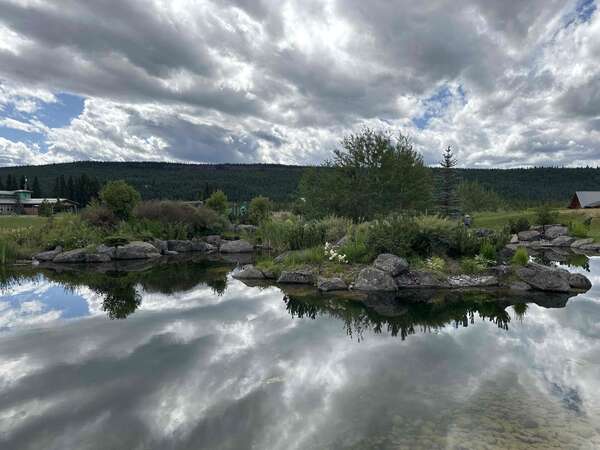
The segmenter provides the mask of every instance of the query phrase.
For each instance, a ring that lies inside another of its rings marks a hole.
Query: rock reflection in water
[[[506,291],[468,291],[464,292],[453,290],[407,290],[398,295],[372,294],[365,295],[359,294],[328,295],[316,293],[312,289],[292,288],[285,288],[284,300],[287,310],[293,317],[314,319],[320,316],[327,315],[343,321],[347,334],[362,341],[364,332],[369,329],[378,335],[384,331],[394,336],[400,336],[402,340],[416,333],[434,332],[446,326],[465,327],[475,323],[476,318],[493,323],[500,329],[508,330],[511,318],[508,308],[512,305],[515,319],[522,321],[527,311],[527,303],[533,303],[546,308],[561,308],[566,306],[570,294],[529,292],[525,295],[510,294]]]

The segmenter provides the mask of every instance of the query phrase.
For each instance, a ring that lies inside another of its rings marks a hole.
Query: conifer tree
[[[439,178],[438,206],[440,214],[444,216],[451,216],[455,215],[459,212],[458,207],[457,190],[457,177],[455,169],[457,162],[455,158],[451,147],[449,145],[443,153],[443,158],[440,164],[441,168]]]
[[[36,198],[40,198],[43,197],[38,178],[39,177],[35,176],[32,185],[32,197]]]

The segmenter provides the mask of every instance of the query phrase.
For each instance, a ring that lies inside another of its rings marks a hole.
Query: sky
[[[343,136],[368,128],[409,136],[428,164],[436,164],[445,146],[453,146],[461,167],[597,166],[600,155],[600,17],[595,0],[369,0],[247,0],[215,1],[191,0],[0,0],[0,166],[92,160],[119,161],[170,161],[174,162],[320,164],[338,147]]]

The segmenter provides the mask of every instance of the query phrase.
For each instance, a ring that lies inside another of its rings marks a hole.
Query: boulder
[[[254,248],[250,243],[244,240],[235,240],[233,241],[222,241],[220,248],[220,253],[246,253],[253,252]]]
[[[593,243],[589,244],[581,245],[578,249],[583,251],[594,252],[600,252],[600,243]]]
[[[175,256],[179,254],[179,252],[172,250],[166,250],[162,252],[163,255],[168,256]]]
[[[53,250],[47,251],[42,252],[35,255],[34,258],[35,259],[39,261],[52,261],[58,254],[62,253],[63,249],[61,246],[56,246]]]
[[[348,286],[343,279],[337,277],[331,278],[319,277],[317,281],[317,286],[318,290],[326,292],[328,291],[343,290],[347,290]]]
[[[541,239],[541,232],[533,229],[525,231],[522,231],[518,233],[518,237],[519,241],[535,241]]]
[[[96,253],[100,254],[107,255],[112,259],[114,259],[116,252],[116,247],[108,246],[104,244],[103,244],[96,246]]]
[[[87,259],[87,250],[82,248],[83,249],[77,249],[63,252],[55,256],[55,257],[52,261],[56,263],[85,263]]]
[[[115,259],[119,260],[142,259],[146,259],[160,257],[160,254],[157,248],[148,242],[135,241],[122,246],[117,246],[115,254]]]
[[[570,247],[573,242],[575,242],[576,239],[572,237],[565,235],[561,235],[551,240],[551,245],[554,247]]]
[[[474,230],[474,233],[477,237],[482,238],[489,237],[493,235],[494,233],[494,231],[490,229],[484,228],[479,228]]]
[[[266,278],[261,270],[252,265],[245,265],[239,270],[234,272],[232,275],[233,278],[243,280],[260,280]]]
[[[266,280],[267,279],[272,280],[277,278],[274,272],[270,270],[264,269],[262,272]]]
[[[187,253],[192,251],[192,242],[188,240],[168,240],[167,242],[168,250],[171,251],[175,251],[179,253]]]
[[[571,288],[579,290],[583,290],[587,291],[592,288],[592,283],[588,278],[581,274],[577,273],[571,273],[569,279],[569,284]]]
[[[528,263],[526,266],[517,268],[516,273],[519,278],[534,288],[543,291],[566,292],[570,291],[570,282],[569,284],[570,273],[563,269],[550,267],[535,263]]]
[[[353,289],[361,291],[395,291],[397,288],[395,280],[390,273],[373,267],[368,267],[361,270],[353,286]]]
[[[193,239],[191,242],[191,251],[194,252],[201,252],[205,253],[208,252],[209,246],[210,245],[205,242],[197,239]]]
[[[383,271],[388,273],[394,277],[398,275],[403,272],[407,271],[409,266],[407,261],[405,259],[392,254],[380,254],[376,259],[373,264],[375,268]]]
[[[220,245],[221,241],[221,237],[218,235],[210,235],[205,237],[205,241],[209,244],[218,248]]]
[[[593,244],[594,240],[593,238],[586,238],[584,239],[578,239],[574,241],[571,245],[572,248],[579,248],[585,245],[588,245]]]
[[[110,262],[112,258],[107,254],[92,252],[85,248],[82,248],[69,251],[63,252],[55,256],[55,257],[52,261],[55,263],[97,263]]]
[[[399,288],[445,288],[450,287],[449,283],[443,279],[430,272],[422,271],[411,271],[402,274],[396,278],[396,283]]]
[[[509,288],[510,290],[521,291],[528,291],[532,289],[530,285],[522,281],[515,281],[517,282],[512,283]]]
[[[165,253],[169,250],[168,247],[168,242],[164,240],[159,239],[153,239],[152,243],[158,250],[161,254],[167,254]]]
[[[206,253],[210,253],[214,252],[218,250],[218,247],[208,243],[206,243],[205,250]]]
[[[314,276],[312,272],[304,270],[297,270],[295,271],[282,271],[277,281],[278,283],[301,284],[314,284]]]
[[[498,277],[491,275],[472,275],[462,274],[464,275],[449,276],[448,281],[450,287],[455,288],[462,288],[483,287],[498,286]]]
[[[519,238],[517,234],[513,234],[511,237],[510,242],[508,243],[513,244],[518,244],[519,242]]]
[[[560,236],[567,236],[568,234],[568,228],[564,226],[560,225],[554,225],[552,226],[548,226],[545,228],[544,235],[546,239],[551,240],[558,238]]]

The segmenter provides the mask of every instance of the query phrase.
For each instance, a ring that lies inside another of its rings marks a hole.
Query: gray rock
[[[112,258],[109,254],[103,253],[87,253],[85,262],[90,263],[99,263],[110,262]]]
[[[88,253],[86,249],[77,249],[63,252],[55,256],[55,257],[52,261],[56,263],[82,263],[86,262],[87,258],[87,253]]]
[[[383,271],[388,273],[394,277],[398,275],[403,272],[407,271],[409,267],[408,263],[405,259],[392,254],[380,254],[376,259],[373,264],[375,268]]]
[[[551,226],[547,226],[544,231],[544,235],[546,239],[551,240],[555,239],[560,236],[564,236],[568,235],[568,228],[564,226],[560,225],[553,225]]]
[[[160,257],[160,254],[157,248],[148,242],[135,241],[122,246],[117,246],[115,255],[115,259],[119,260],[142,259],[146,259]]]
[[[209,244],[201,240],[195,239],[194,238],[191,242],[191,251],[194,252],[201,252],[205,253],[207,252],[209,248]]]
[[[295,271],[282,271],[278,280],[277,281],[278,283],[301,284],[314,284],[314,276],[312,272],[304,270],[299,270]]]
[[[179,254],[179,252],[172,250],[165,250],[161,253],[166,256],[174,256]]]
[[[578,273],[571,273],[569,279],[569,283],[572,289],[583,290],[587,291],[587,290],[591,289],[592,285],[591,281],[583,275]]]
[[[522,281],[516,281],[510,285],[509,289],[519,291],[528,291],[532,289],[530,285]]]
[[[498,277],[505,277],[512,273],[512,269],[511,266],[503,264],[499,264],[501,265],[494,266],[489,268],[488,271],[492,274]]]
[[[582,245],[579,247],[577,248],[580,250],[592,252],[600,252],[600,243],[591,243],[593,244],[588,244]]]
[[[361,270],[353,286],[353,289],[361,291],[395,291],[397,288],[395,280],[388,272],[372,267],[368,267]]]
[[[533,241],[541,239],[541,232],[533,229],[525,231],[522,231],[518,233],[518,237],[519,241]]]
[[[207,243],[206,242],[205,252],[208,253],[212,253],[216,251],[217,251],[218,247],[215,246],[211,244]]]
[[[257,231],[258,227],[254,225],[244,224],[239,224],[234,227],[234,231],[239,232],[245,232],[251,234],[255,233]]]
[[[519,278],[534,288],[543,291],[566,292],[570,291],[570,285],[569,280],[570,276],[569,272],[563,269],[544,266],[536,263],[528,263],[526,266],[517,268],[516,273]]]
[[[279,264],[280,263],[284,262],[287,257],[290,253],[291,252],[287,251],[283,253],[274,258],[274,262]]]
[[[510,242],[508,243],[513,244],[518,244],[519,242],[519,238],[517,234],[513,234],[511,237]]]
[[[494,234],[494,231],[490,229],[484,228],[479,228],[474,230],[474,234],[478,237],[483,238],[491,236]]]
[[[218,248],[220,245],[221,241],[221,237],[218,235],[210,235],[205,237],[205,241],[209,244]]]
[[[585,245],[589,245],[594,243],[594,239],[592,238],[586,238],[584,239],[578,239],[574,241],[571,245],[572,248],[579,248]]]
[[[566,235],[562,235],[557,237],[551,241],[551,245],[554,247],[570,247],[573,242],[575,242],[575,238]]]
[[[348,286],[342,279],[337,277],[329,278],[319,277],[317,281],[317,286],[318,290],[326,292],[329,291],[343,290],[347,290]]]
[[[233,273],[232,276],[234,278],[242,280],[242,279],[249,280],[260,280],[266,278],[262,271],[252,265],[244,265],[240,270]]]
[[[116,247],[108,246],[103,244],[96,246],[96,253],[101,254],[107,255],[112,259],[114,259],[116,252]]]
[[[338,240],[335,244],[336,247],[340,247],[344,245],[349,242],[350,238],[350,236],[348,235],[344,235],[343,237]]]
[[[168,242],[164,240],[159,239],[153,239],[152,243],[158,250],[161,254],[167,254],[165,253],[169,250],[168,247]]]
[[[62,253],[63,249],[62,246],[58,246],[53,249],[53,250],[41,252],[35,255],[34,258],[35,259],[42,262],[47,261],[52,261],[58,254]]]
[[[236,240],[232,241],[222,241],[220,248],[220,253],[247,253],[254,251],[253,245],[248,242],[244,240]]]
[[[274,272],[270,270],[268,270],[264,269],[266,270],[262,270],[262,272],[266,280],[267,279],[272,280],[277,278]]]
[[[527,242],[531,248],[538,248],[551,247],[552,243],[550,241],[543,239],[540,240]]]
[[[498,277],[491,275],[464,275],[449,276],[448,281],[450,287],[457,288],[483,287],[496,286],[498,285]]]
[[[188,240],[167,240],[168,250],[173,251],[175,251],[179,253],[185,253],[192,252],[192,242]]]
[[[411,271],[402,274],[395,278],[398,288],[446,288],[450,286],[446,279],[442,279],[432,273],[424,271]]]

